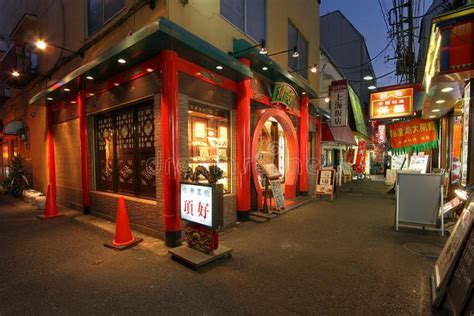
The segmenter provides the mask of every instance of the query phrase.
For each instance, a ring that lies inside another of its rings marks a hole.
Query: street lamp
[[[48,43],[45,41],[41,39],[38,39],[35,43],[36,47],[40,50],[44,51],[47,47],[48,45],[71,53],[78,56],[83,57],[83,53],[78,52],[70,50],[66,48],[56,45],[52,43]]]
[[[369,75],[367,75],[363,77],[364,80],[369,81],[374,79],[373,76]]]

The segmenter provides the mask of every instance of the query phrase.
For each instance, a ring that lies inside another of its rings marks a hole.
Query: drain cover
[[[432,245],[423,243],[407,243],[403,245],[409,251],[427,256],[427,257],[436,258],[438,257],[442,250],[442,248],[437,246]]]

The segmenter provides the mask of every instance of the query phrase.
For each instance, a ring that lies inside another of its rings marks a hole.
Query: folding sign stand
[[[184,231],[186,237],[187,245],[169,249],[169,253],[179,262],[183,263],[195,270],[197,270],[204,265],[223,257],[230,258],[232,250],[231,248],[219,244],[218,228],[223,226],[223,189],[222,184],[208,184],[185,182],[181,182],[181,204],[180,208],[181,218],[187,221]]]
[[[442,209],[443,201],[443,188],[442,184],[439,188],[440,199],[439,204],[441,206],[435,206],[437,205],[436,201],[432,201],[432,197],[436,195],[431,192],[427,192],[426,194],[420,191],[404,188],[405,193],[400,197],[400,183],[398,183],[396,187],[396,196],[395,219],[395,231],[400,227],[412,227],[425,229],[429,230],[440,231],[442,236],[444,236],[444,217]],[[439,218],[441,223],[440,228],[435,227]],[[424,200],[428,200],[433,205],[430,205]],[[420,177],[424,175],[411,175]],[[421,203],[421,205],[415,205],[415,203]],[[409,194],[418,195],[416,196],[410,196]]]

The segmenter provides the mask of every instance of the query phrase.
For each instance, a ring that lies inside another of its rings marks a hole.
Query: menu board
[[[272,190],[275,203],[275,208],[278,209],[284,209],[285,207],[285,199],[283,191],[283,187],[280,180],[270,180],[270,185]]]
[[[427,168],[428,164],[429,156],[427,155],[417,155],[419,156],[412,155],[410,159],[409,170],[415,171],[419,171],[423,174],[426,173]]]
[[[453,275],[447,287],[447,293],[451,307],[451,308],[455,315],[461,315],[469,298],[473,293],[474,267],[474,231],[471,226],[470,235],[464,246],[460,259],[453,273]]]
[[[260,163],[261,167],[262,167],[263,171],[268,179],[278,179],[282,176],[281,175],[278,169],[275,165],[276,164],[270,163],[266,164]]]
[[[316,178],[317,181],[316,186],[315,195],[331,195],[331,200],[333,199],[334,193],[335,180],[336,170],[334,169],[324,169],[322,170],[318,170]]]
[[[391,166],[391,170],[392,169],[396,170],[407,169],[406,156],[407,155],[400,155],[398,156],[392,156]]]
[[[454,267],[454,265],[461,253],[462,247],[470,232],[472,224],[472,216],[469,209],[474,207],[474,201],[470,200],[468,206],[463,211],[443,249],[435,264],[434,278],[435,294],[433,298],[433,306],[438,307],[441,302],[445,292],[447,283],[450,277]]]

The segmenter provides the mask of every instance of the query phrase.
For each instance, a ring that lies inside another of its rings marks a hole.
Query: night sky
[[[387,29],[378,0],[321,0],[320,15],[323,15],[333,11],[338,10],[342,12],[362,34],[365,38],[371,57],[375,56],[388,44],[387,33]],[[393,58],[394,53],[394,49],[390,46],[382,55],[372,62],[377,76],[380,76],[394,70],[394,61],[387,63],[384,62],[384,56],[388,55]],[[423,14],[432,2],[431,0],[414,0],[415,6],[415,16]],[[397,84],[397,79],[394,74],[378,80],[377,85],[380,87],[393,84]],[[379,0],[385,14],[392,6],[392,0]]]

